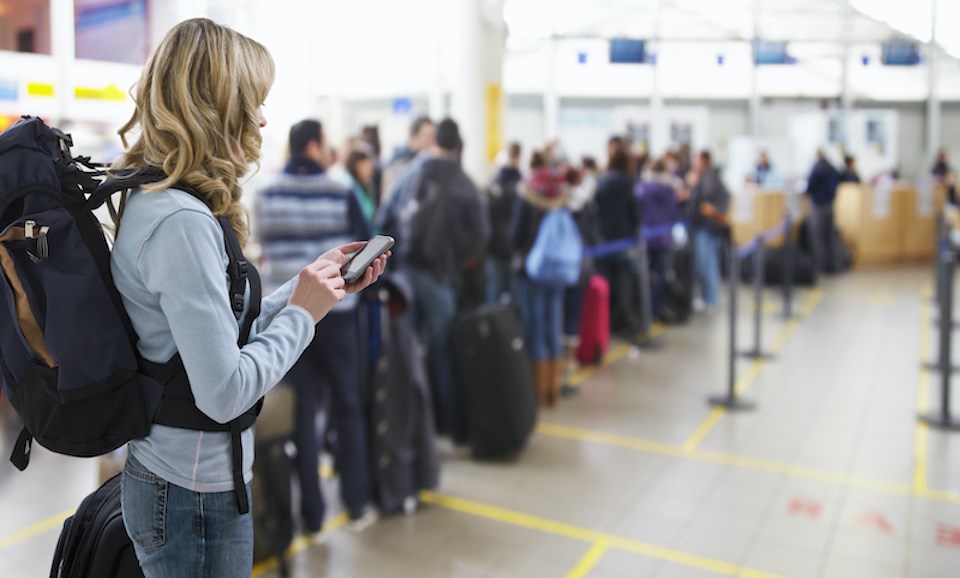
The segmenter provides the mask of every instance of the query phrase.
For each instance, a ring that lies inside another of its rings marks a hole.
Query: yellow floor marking
[[[868,301],[873,304],[882,305],[893,305],[896,301],[896,294],[889,292],[871,292],[868,297]]]
[[[682,448],[670,444],[628,437],[619,435],[576,428],[549,423],[541,421],[537,424],[536,431],[541,434],[552,437],[589,442],[618,447],[626,449],[672,457],[682,455]]]
[[[302,536],[295,539],[284,555],[288,559],[293,556],[310,548],[312,545],[308,538]],[[276,557],[271,557],[253,566],[252,578],[257,578],[265,573],[275,569],[278,565],[278,561]],[[348,521],[348,516],[345,511],[338,516],[326,523],[323,528],[323,532],[333,533],[345,525]]]
[[[541,422],[537,425],[537,433],[551,437],[599,444],[668,457],[674,457],[803,479],[902,496],[914,495],[927,500],[960,504],[960,494],[946,491],[930,490],[917,491],[909,484],[879,480],[795,465],[787,463],[718,452],[698,450],[688,452],[681,446],[637,438]]]
[[[52,530],[61,528],[65,520],[75,513],[76,509],[70,509],[40,521],[25,528],[2,537],[0,537],[0,549],[14,545]]]
[[[463,499],[431,492],[421,492],[421,498],[423,502],[451,510],[490,520],[577,540],[593,543],[602,542],[614,548],[677,564],[696,568],[724,575],[751,578],[783,578],[779,575],[741,566],[727,562],[649,543],[617,536],[569,524]]]
[[[723,416],[726,412],[723,407],[714,407],[711,411],[707,418],[702,422],[686,441],[683,445],[683,452],[688,454],[694,452],[706,436],[710,433],[717,423]]]
[[[914,448],[914,460],[913,489],[915,493],[922,494],[927,490],[928,451],[929,443],[929,425],[917,419]],[[931,307],[927,299],[922,299],[921,310],[919,351],[921,361],[926,362],[930,356],[930,333],[928,325],[931,314]],[[917,397],[917,410],[921,415],[929,410],[929,372],[921,368],[919,374]]]
[[[613,364],[621,360],[629,353],[631,345],[628,343],[621,343],[614,346],[608,353],[600,365],[586,365],[580,368],[572,374],[568,380],[568,386],[577,387],[602,368]],[[663,334],[665,327],[662,323],[656,322],[651,325],[650,336],[655,338]]]
[[[565,578],[586,578],[589,574],[602,558],[610,547],[609,543],[605,541],[599,541],[594,543],[588,551],[579,561],[572,571],[567,574]]]
[[[569,386],[577,387],[584,381],[596,373],[600,368],[609,366],[623,359],[629,352],[631,346],[627,343],[621,343],[611,348],[600,365],[588,365],[582,367],[572,374],[568,382]]]
[[[683,445],[683,451],[687,453],[694,452],[708,436],[726,413],[725,408],[715,407],[687,439]],[[753,361],[745,373],[741,375],[734,385],[734,389],[738,395],[742,395],[748,391],[761,372],[765,364],[765,360],[761,358]],[[783,347],[798,325],[795,319],[787,322],[775,338],[771,353],[778,353]],[[800,314],[803,318],[809,316],[817,305],[822,299],[824,292],[820,289],[815,289],[807,297],[802,305]]]

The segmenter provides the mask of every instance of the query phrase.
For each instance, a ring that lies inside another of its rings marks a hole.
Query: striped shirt
[[[275,182],[259,193],[255,205],[255,222],[257,235],[262,247],[264,261],[262,269],[265,287],[270,288],[276,287],[298,274],[299,270],[330,249],[349,242],[368,239],[370,231],[359,204],[352,191],[340,183],[326,176],[324,169],[312,161],[300,159],[291,161]],[[356,307],[356,296],[349,295],[334,310],[339,311]]]

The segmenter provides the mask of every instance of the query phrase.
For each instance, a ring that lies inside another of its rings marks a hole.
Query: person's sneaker
[[[349,521],[346,525],[348,530],[354,533],[360,533],[364,531],[379,520],[379,515],[376,510],[372,508],[368,508],[362,515]]]

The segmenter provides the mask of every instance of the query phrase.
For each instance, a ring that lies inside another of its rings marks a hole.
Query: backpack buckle
[[[244,307],[244,296],[240,294],[235,294],[232,298],[232,308],[235,314],[239,315],[242,314]]]

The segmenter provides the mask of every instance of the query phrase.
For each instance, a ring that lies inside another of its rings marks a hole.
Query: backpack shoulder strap
[[[84,206],[84,210],[92,211],[100,207],[112,196],[120,191],[135,188],[146,184],[164,180],[167,176],[161,171],[151,167],[146,167],[140,169],[132,170],[114,171],[102,182],[90,196]]]
[[[217,219],[223,231],[226,251],[229,259],[229,263],[227,271],[230,279],[230,293],[231,307],[238,322],[243,314],[244,304],[244,296],[247,280],[250,284],[250,309],[240,328],[239,345],[244,345],[248,341],[253,323],[260,313],[262,294],[262,289],[258,272],[245,258],[231,224],[226,217],[221,216]]]

